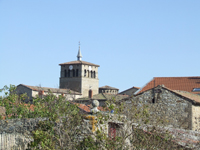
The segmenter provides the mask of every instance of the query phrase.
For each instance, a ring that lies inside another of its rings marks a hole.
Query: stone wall
[[[83,97],[87,97],[90,95],[88,94],[90,89],[93,91],[93,95],[94,95],[98,94],[99,90],[98,92],[99,88],[99,79],[97,78],[92,78],[82,77],[81,84],[82,87],[81,92],[83,95]]]
[[[47,119],[41,118],[33,118],[31,119],[16,119],[4,120],[0,120],[0,150],[24,150],[27,148],[27,144],[31,142],[33,140],[31,132],[35,130],[39,122],[39,121],[43,121]],[[80,130],[75,136],[78,142],[79,141],[83,140],[85,136],[94,135],[96,130],[98,129],[102,129],[104,133],[108,134],[108,123],[111,122],[116,122],[117,117],[111,114],[110,118],[106,123],[102,124],[96,124],[96,116],[94,115],[86,115],[83,119],[82,123],[79,125],[81,126],[73,127]]]
[[[145,108],[148,110],[150,116],[149,117],[149,124],[158,125],[162,125],[171,127],[176,128],[188,129],[192,129],[192,103],[188,100],[187,99],[176,94],[164,88],[160,87],[159,87],[155,89],[159,92],[155,93],[155,99],[153,90],[149,90],[145,92],[135,96],[130,100],[126,101],[128,107],[135,105],[138,109],[143,108],[141,107],[145,105],[149,107]],[[136,120],[134,121],[138,123],[142,122],[143,123],[142,119],[140,120]],[[133,104],[131,106],[130,102],[131,103]]]
[[[196,106],[192,105],[192,130],[196,131],[200,131],[200,106]]]
[[[19,119],[1,120],[0,123],[0,149],[3,150],[12,150],[10,149],[17,150],[22,150],[26,148],[27,148],[27,144],[32,140],[31,135],[30,137],[32,131],[35,130],[36,127],[39,121],[46,120],[41,118],[37,118],[35,119]]]

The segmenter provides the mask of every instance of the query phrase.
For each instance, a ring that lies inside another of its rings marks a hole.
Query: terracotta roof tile
[[[81,109],[84,110],[84,111],[89,113],[91,108],[93,107],[90,105],[86,106],[85,104],[76,103],[72,103],[76,105]],[[108,111],[108,108],[100,107],[101,106],[97,107],[100,111]]]
[[[63,65],[69,65],[78,64],[82,64],[85,65],[83,64],[88,65],[99,67],[101,66],[88,62],[84,61],[71,61],[69,62],[58,64],[62,66]]]
[[[145,85],[143,88],[142,87],[138,93],[140,93],[150,89],[154,87],[154,81],[155,83],[155,87],[159,85],[163,85],[173,90],[178,90],[190,92],[197,94],[200,94],[200,92],[193,92],[191,91],[195,88],[200,88],[200,76],[196,76],[198,77],[156,77]]]

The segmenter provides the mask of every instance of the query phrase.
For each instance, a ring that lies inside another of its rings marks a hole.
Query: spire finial
[[[79,62],[82,58],[82,56],[80,48],[80,40],[79,43],[79,48],[77,58],[77,59]]]

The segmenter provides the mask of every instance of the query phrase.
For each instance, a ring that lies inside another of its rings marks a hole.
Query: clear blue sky
[[[154,77],[189,76],[200,76],[200,0],[133,0],[97,0],[0,0],[0,87],[11,84],[17,85],[22,83],[23,84],[36,86],[39,85],[46,87],[59,87],[60,66],[57,64],[76,60],[78,49],[78,43],[80,39],[83,60],[100,65],[99,72],[99,86],[109,85],[118,88],[122,91],[133,86],[141,87]]]

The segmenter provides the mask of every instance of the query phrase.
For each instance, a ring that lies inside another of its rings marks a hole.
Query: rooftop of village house
[[[136,93],[141,93],[155,87],[159,85],[164,85],[172,90],[177,90],[191,92],[195,94],[200,94],[200,91],[196,91],[193,89],[200,88],[200,76],[194,76],[190,77],[155,77],[143,87]]]

